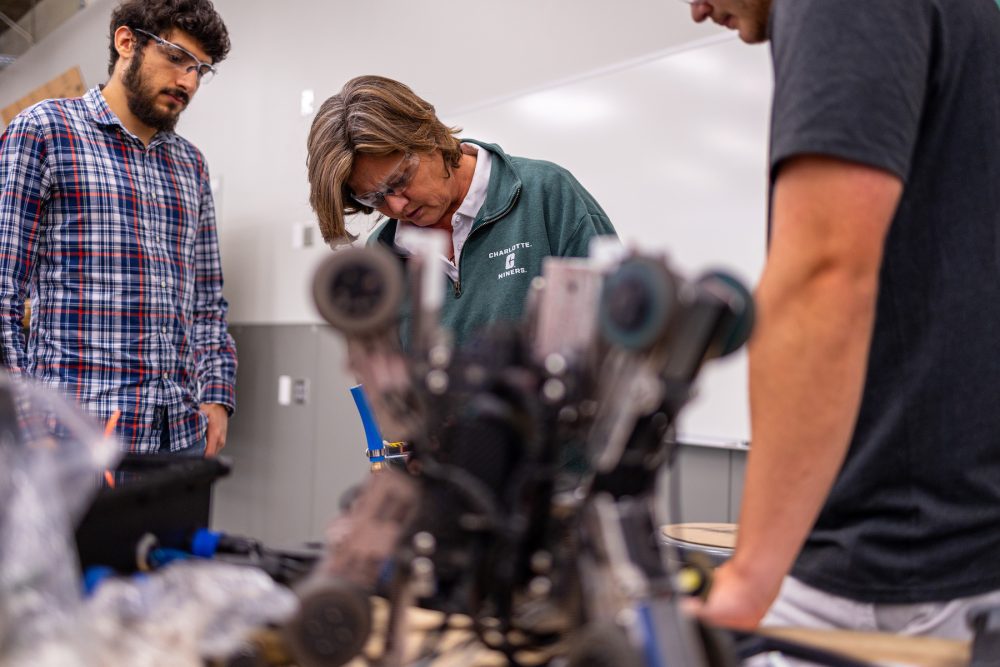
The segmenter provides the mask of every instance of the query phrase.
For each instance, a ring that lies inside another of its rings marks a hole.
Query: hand
[[[208,422],[206,433],[206,458],[217,456],[225,446],[229,417],[227,409],[223,405],[210,403],[202,403],[199,407],[200,411],[207,416]]]
[[[707,601],[696,599],[684,600],[684,610],[711,625],[733,629],[750,630],[756,628],[777,595],[778,589],[765,585],[761,585],[760,580],[746,576],[730,563],[724,563],[713,572],[713,581]]]

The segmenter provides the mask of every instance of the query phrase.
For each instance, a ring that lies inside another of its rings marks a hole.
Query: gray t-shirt
[[[861,601],[899,603],[952,599],[1000,588],[1000,10],[996,0],[774,0],[770,27],[775,76],[771,153],[772,180],[788,157],[806,154],[833,156],[881,168],[902,178],[906,186],[887,238],[880,279],[875,326],[861,408],[847,460],[792,573],[812,586]]]

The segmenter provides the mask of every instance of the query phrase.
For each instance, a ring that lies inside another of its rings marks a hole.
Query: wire
[[[488,487],[476,477],[464,469],[452,465],[440,463],[431,458],[422,459],[422,473],[429,479],[449,484],[462,494],[478,512],[487,518],[486,530],[495,531],[503,524],[501,513],[492,493]]]

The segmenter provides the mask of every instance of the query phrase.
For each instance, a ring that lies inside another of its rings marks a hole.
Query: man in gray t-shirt
[[[976,602],[1000,601],[1000,10],[995,0],[695,0],[691,17],[726,25],[748,43],[771,41],[775,80],[772,116],[770,251],[758,290],[759,326],[749,349],[753,438],[736,553],[720,571],[702,616],[721,625],[753,627],[771,607],[767,622],[965,637],[964,609]]]

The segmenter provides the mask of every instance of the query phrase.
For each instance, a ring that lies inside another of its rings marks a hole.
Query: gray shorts
[[[785,577],[779,595],[760,624],[764,626],[876,632],[912,636],[926,636],[965,641],[971,639],[972,633],[966,622],[966,614],[973,605],[1000,605],[1000,591],[942,602],[902,604],[889,604],[860,602],[821,591],[791,577]],[[759,655],[743,663],[744,667],[806,667],[815,664],[782,655],[772,653]]]
[[[982,604],[1000,605],[1000,590],[969,597],[940,602],[893,604],[860,602],[821,591],[791,577],[785,577],[779,595],[760,624],[764,626],[786,626],[825,629],[840,629],[897,634],[912,636],[930,636],[947,639],[970,640],[973,632],[966,622],[966,614],[972,606]]]

